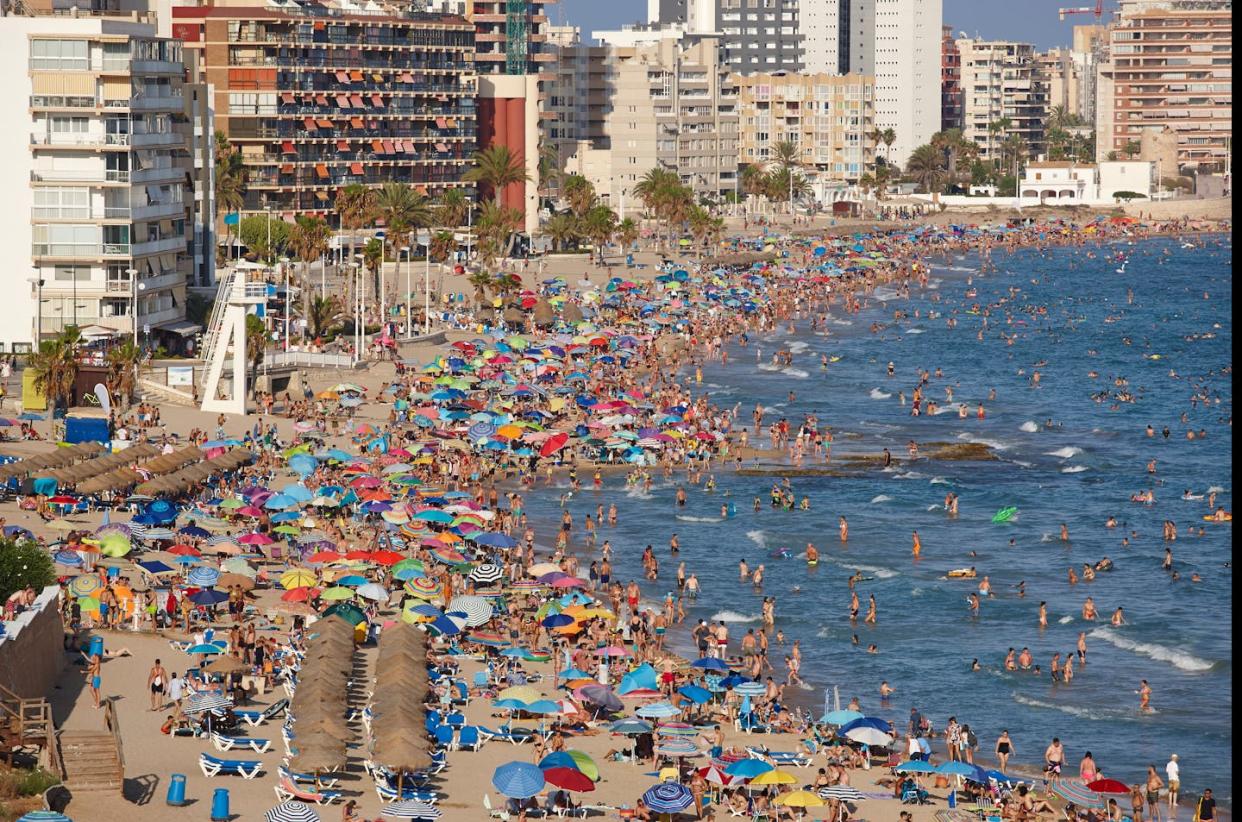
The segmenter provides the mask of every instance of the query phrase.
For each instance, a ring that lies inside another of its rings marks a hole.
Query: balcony
[[[184,169],[173,166],[162,166],[137,170],[131,173],[132,182],[136,184],[150,184],[179,182],[184,179]]]
[[[182,272],[174,270],[153,276],[139,278],[139,284],[146,293],[153,293],[157,291],[184,284],[186,278]],[[130,287],[129,281],[118,281],[125,286],[126,294]]]
[[[127,107],[133,111],[158,112],[181,112],[184,108],[183,97],[179,95],[157,96],[136,95],[127,101],[117,101],[121,107]],[[108,105],[113,105],[111,100]]]
[[[132,256],[137,257],[185,250],[187,242],[185,236],[175,236],[162,239],[138,243],[132,245]]]
[[[128,184],[130,180],[130,172],[126,170],[110,170],[106,169],[90,170],[65,170],[49,169],[31,171],[32,182],[53,183],[121,184]]]
[[[57,133],[32,135],[31,140],[31,145],[59,148],[79,148],[98,151],[102,148],[114,147],[125,148],[129,145],[128,134],[83,134],[77,133],[55,132]]]
[[[166,133],[137,133],[129,135],[108,135],[113,137],[127,138],[130,145],[138,148],[164,146],[176,147],[184,145],[184,135],[173,132]]]
[[[130,209],[128,215],[134,220],[150,220],[164,218],[172,218],[184,216],[185,205],[181,202],[151,204]]]
[[[113,243],[83,244],[36,243],[32,245],[32,256],[36,258],[77,259],[87,260],[103,258],[128,258],[130,254],[130,248],[129,244]]]

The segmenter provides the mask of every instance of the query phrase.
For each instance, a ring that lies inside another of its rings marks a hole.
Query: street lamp
[[[133,342],[136,349],[138,345],[138,301],[137,294],[139,287],[137,280],[138,271],[134,268],[130,268],[125,271],[130,278],[131,288],[131,311]]]
[[[406,253],[406,299],[405,303],[406,323],[406,334],[407,338],[412,336],[411,293],[411,280],[412,258],[415,238],[413,230],[410,233],[409,245],[400,249]]]
[[[41,308],[42,304],[41,291],[45,281],[39,276],[28,278],[28,282],[35,286],[36,290],[36,312],[37,316],[36,333],[36,337],[34,343],[34,349],[37,353],[40,347],[42,339],[42,315]]]

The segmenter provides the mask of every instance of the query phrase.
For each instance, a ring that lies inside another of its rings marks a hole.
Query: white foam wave
[[[651,499],[651,493],[645,490],[641,486],[635,485],[627,489],[626,494],[627,498],[642,499]]]
[[[799,353],[805,350],[809,347],[808,343],[800,341],[796,341],[787,346],[792,353]]]
[[[1207,492],[1210,493],[1224,493],[1226,489],[1220,486],[1213,485],[1208,487]]]
[[[1119,648],[1160,661],[1167,662],[1181,670],[1189,672],[1203,672],[1211,669],[1214,663],[1180,650],[1155,643],[1141,643],[1122,636],[1109,628],[1098,628],[1091,631],[1088,636],[1100,639]]]
[[[782,370],[781,373],[799,379],[805,379],[809,377],[809,373],[804,370],[791,367],[787,367]]]
[[[878,579],[887,579],[897,576],[898,572],[888,568],[864,565],[850,564],[846,566],[862,572],[866,575],[872,576]]]
[[[933,511],[939,509],[941,506],[938,504],[931,504],[933,505],[929,505],[926,509],[928,511]]]
[[[869,393],[870,398],[877,400],[884,400],[892,397],[892,393],[884,392],[877,388],[873,388]]]
[[[1045,543],[1054,541],[1055,537],[1050,533],[1044,533],[1041,535],[1040,542]]]
[[[969,432],[963,432],[958,434],[956,438],[960,440],[985,445],[995,450],[1005,450],[1009,447],[1005,443],[977,436]]]
[[[1024,468],[1028,468],[1032,467],[1032,463],[1017,460],[1013,460],[1013,463],[1019,466]]]
[[[830,321],[833,325],[844,326],[852,326],[854,322],[846,320],[840,320],[834,319]]]
[[[945,478],[940,476],[936,476],[930,480],[930,484],[951,485],[951,481]]]
[[[1071,615],[1067,615],[1062,617],[1058,620],[1058,624],[1067,624],[1071,623],[1075,618]]]
[[[1095,721],[1105,721],[1114,719],[1121,715],[1121,711],[1096,708],[1090,708],[1052,703],[1015,693],[1012,698],[1018,703],[1032,707],[1057,711],[1083,719]]]
[[[906,334],[914,335],[926,333],[924,329],[915,328],[911,328],[906,330]]]
[[[1057,457],[1063,459],[1068,459],[1083,452],[1081,448],[1067,446],[1051,452],[1045,452],[1045,455]]]
[[[767,548],[766,536],[762,530],[753,530],[746,532],[746,536],[761,548]]]
[[[886,302],[890,300],[896,299],[900,296],[897,291],[893,289],[884,287],[878,287],[872,292],[872,296],[876,299],[882,302]]]
[[[769,362],[762,363],[757,366],[759,370],[771,372],[777,372],[782,370],[782,366]]]
[[[1032,433],[1036,432],[1040,429],[1037,422],[1027,420],[1020,426],[1020,430],[1025,432]]]
[[[712,615],[710,620],[714,622],[722,622],[743,623],[756,622],[760,621],[761,616],[757,614],[748,615],[742,614],[729,610],[722,610]]]
[[[870,503],[875,504],[891,501],[893,498],[887,495],[881,494],[874,497],[870,500]]]
[[[1088,466],[1076,465],[1072,465],[1061,469],[1061,473],[1066,473],[1068,474],[1084,472],[1088,470]]]
[[[723,521],[718,517],[705,517],[685,515],[676,515],[676,519],[685,522],[718,522]]]
[[[899,473],[894,476],[893,479],[920,479],[926,476],[916,471],[907,471],[909,472]]]

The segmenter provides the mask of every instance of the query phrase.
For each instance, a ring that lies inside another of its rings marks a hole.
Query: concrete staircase
[[[58,744],[65,776],[64,784],[75,797],[91,792],[121,792],[123,787],[123,765],[116,738],[108,731],[65,730],[58,734]]]
[[[189,407],[197,407],[192,394],[143,378],[138,381],[136,394],[141,401],[159,404],[171,404]]]

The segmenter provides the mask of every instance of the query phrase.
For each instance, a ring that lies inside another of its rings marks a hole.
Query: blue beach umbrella
[[[819,724],[825,724],[839,726],[844,726],[855,720],[863,718],[863,714],[859,712],[850,710],[838,709],[824,714],[818,721]]]
[[[675,782],[663,782],[648,789],[642,796],[644,803],[653,812],[661,814],[675,814],[689,807],[693,802],[693,795],[687,787]]]
[[[724,672],[728,670],[728,666],[722,661],[713,657],[707,657],[691,663],[691,667],[707,671],[715,671]]]
[[[937,768],[928,762],[921,760],[912,760],[903,762],[896,766],[895,771],[899,773],[937,773]]]
[[[768,771],[773,770],[773,766],[759,759],[747,758],[730,763],[725,769],[726,774],[733,776],[738,776],[747,779],[753,778]]]
[[[949,761],[937,766],[936,773],[945,775],[970,776],[974,776],[978,767],[961,761]]]
[[[695,704],[701,704],[705,703],[711,699],[711,692],[704,688],[694,685],[687,685],[678,689],[677,692]]]
[[[492,776],[492,785],[503,795],[519,799],[526,799],[537,795],[544,788],[545,782],[542,770],[533,764],[519,761],[514,761],[498,767]]]
[[[220,575],[219,570],[215,568],[199,566],[191,569],[187,575],[186,580],[191,585],[203,588],[210,588],[218,583]]]
[[[199,605],[208,606],[215,605],[228,600],[228,594],[214,589],[204,589],[188,596],[190,600]]]

